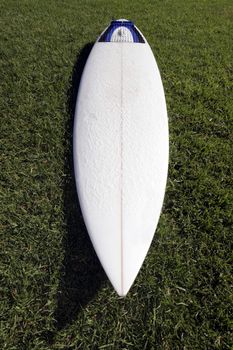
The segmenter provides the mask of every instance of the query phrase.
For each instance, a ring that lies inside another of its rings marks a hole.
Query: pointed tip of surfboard
[[[118,296],[122,298],[125,297],[128,293],[130,289],[133,284],[135,277],[136,279],[136,274],[134,277],[127,281],[124,281],[124,285],[122,285],[122,282],[118,280],[119,281],[113,281],[111,277],[110,275],[109,278],[113,287],[118,295]]]
[[[119,289],[114,286],[113,286],[115,290],[119,297],[123,298],[127,296],[125,295],[127,295],[129,291],[131,286],[130,286],[126,289]]]

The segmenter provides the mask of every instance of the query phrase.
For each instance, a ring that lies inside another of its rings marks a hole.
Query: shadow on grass
[[[73,68],[71,79],[71,86],[67,93],[67,107],[69,115],[69,119],[66,126],[65,138],[66,146],[66,151],[64,165],[64,172],[66,175],[66,180],[64,190],[64,207],[65,221],[67,229],[67,234],[64,240],[65,256],[63,264],[63,274],[59,288],[58,305],[55,315],[57,323],[57,329],[62,329],[73,321],[80,310],[91,300],[98,290],[102,282],[106,279],[105,274],[94,251],[87,232],[82,216],[78,200],[76,189],[74,176],[73,157],[72,135],[73,131],[73,124],[77,94],[81,77],[87,58],[94,44],[90,43],[83,47],[77,58],[76,62]]]

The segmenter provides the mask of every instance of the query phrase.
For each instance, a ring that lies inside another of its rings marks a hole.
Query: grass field
[[[233,3],[225,0],[124,1],[0,0],[0,58],[1,178],[0,293],[0,350],[92,349],[137,350],[155,349],[172,350],[178,349],[193,350],[232,349],[232,300],[231,249],[233,226],[233,158],[232,154],[233,138],[232,65]],[[111,18],[131,18],[142,31],[151,45],[160,69],[165,89],[169,117],[170,139],[170,160],[169,175],[163,211],[152,246],[134,285],[126,298],[122,300],[116,295],[106,277],[91,246],[82,219],[75,192],[72,163],[72,126],[75,100],[81,72],[93,42]]]

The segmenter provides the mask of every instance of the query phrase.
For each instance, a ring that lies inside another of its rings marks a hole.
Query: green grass
[[[194,350],[231,349],[232,305],[231,291],[232,279],[230,268],[233,222],[233,166],[232,147],[233,143],[232,60],[233,7],[231,0],[181,1],[138,1],[130,2],[108,1],[0,0],[0,104],[1,126],[1,208],[0,263],[0,346],[1,350],[92,349],[133,349]],[[126,298],[122,300],[116,295],[102,270],[89,241],[79,210],[72,172],[71,136],[75,98],[82,68],[92,43],[113,17],[133,19],[149,41],[157,60],[164,83],[169,117],[170,139],[170,168],[164,207],[152,246],[134,285]]]

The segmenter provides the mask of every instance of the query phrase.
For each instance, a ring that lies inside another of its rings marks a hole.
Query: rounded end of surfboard
[[[119,19],[112,21],[113,22],[131,22],[129,20],[125,19]]]
[[[102,34],[98,40],[98,42],[102,42],[109,43],[107,42],[127,43],[145,43],[145,39],[136,27],[132,21],[124,19],[119,19],[117,20],[113,20],[108,27]]]

